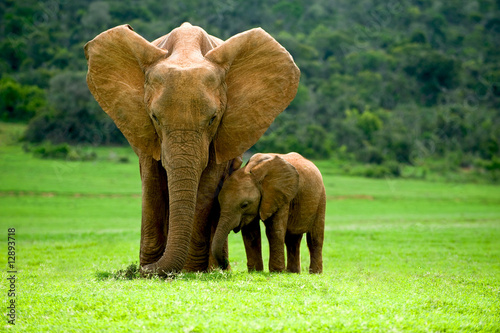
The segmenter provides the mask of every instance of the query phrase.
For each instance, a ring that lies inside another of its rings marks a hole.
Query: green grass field
[[[302,247],[302,274],[247,273],[245,255],[240,234],[230,234],[230,252],[231,272],[185,273],[174,279],[116,279],[117,272],[138,261],[140,226],[141,191],[137,159],[129,148],[96,148],[98,160],[89,162],[72,162],[38,159],[25,152],[14,139],[23,127],[0,124],[0,228],[3,252],[0,256],[2,313],[1,331],[37,332],[206,332],[332,331],[351,332],[363,331],[386,332],[500,332],[500,186],[429,182],[412,180],[351,178],[335,175],[327,161],[317,163],[323,172],[328,198],[324,255],[324,274],[308,275],[308,254],[305,242]],[[15,298],[9,297],[7,228],[15,228],[16,275]],[[10,299],[16,300],[16,325],[9,325],[6,314]],[[112,156],[129,155],[130,163],[116,163]]]

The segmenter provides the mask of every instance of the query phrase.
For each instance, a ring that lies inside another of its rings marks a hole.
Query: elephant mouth
[[[237,227],[233,229],[234,233],[238,233],[239,232],[241,228],[239,224]]]

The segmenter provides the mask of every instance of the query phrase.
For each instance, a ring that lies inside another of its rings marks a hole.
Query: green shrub
[[[369,145],[368,145],[363,148],[357,152],[357,160],[364,163],[375,164],[379,165],[383,163],[385,159],[383,154],[381,150],[377,147]]]
[[[484,170],[488,175],[491,180],[491,181],[495,182],[499,180],[500,180],[500,158],[493,156],[491,160],[489,160],[479,159],[475,161],[475,166]]]
[[[380,165],[376,164],[368,164],[352,166],[345,166],[343,171],[348,174],[354,176],[360,176],[370,178],[400,177],[401,175],[400,164],[394,161],[390,161]]]
[[[401,168],[399,163],[395,161],[387,161],[383,166],[389,171],[389,175],[396,177],[400,177],[401,175]]]
[[[85,79],[86,72],[75,72],[67,71],[58,74],[51,78],[48,93],[50,105],[30,120],[26,134],[26,140],[32,143],[38,143],[50,140],[53,144],[68,143],[74,145],[79,144],[94,145],[92,146],[115,144],[124,145],[127,141],[111,119],[102,111],[87,87]]]
[[[97,154],[93,151],[85,151],[81,149],[73,147],[66,143],[59,144],[55,145],[47,141],[39,145],[30,146],[25,144],[24,149],[27,152],[32,152],[34,156],[39,158],[46,159],[60,159],[72,161],[91,161],[97,159]]]
[[[57,145],[53,145],[47,142],[38,146],[34,146],[31,150],[34,156],[45,159],[67,159],[71,149],[69,145],[65,143]]]
[[[38,110],[43,110],[47,105],[45,91],[36,86],[30,85],[23,85],[17,82],[13,79],[9,77],[4,77],[0,79],[0,120],[5,121],[26,121],[34,117]]]
[[[118,159],[118,163],[129,163],[130,161],[129,157],[127,156],[120,156]]]

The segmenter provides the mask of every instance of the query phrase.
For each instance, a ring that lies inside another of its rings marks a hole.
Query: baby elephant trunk
[[[227,269],[229,262],[224,253],[224,246],[226,242],[229,233],[239,225],[239,219],[237,218],[222,215],[216,230],[213,240],[211,250],[213,255],[216,260],[219,267],[223,269]]]

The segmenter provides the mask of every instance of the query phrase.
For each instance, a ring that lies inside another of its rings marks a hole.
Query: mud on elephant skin
[[[239,167],[240,156],[258,140],[279,113],[285,109],[296,94],[300,73],[289,53],[265,31],[259,28],[246,31],[223,41],[188,23],[184,24],[150,43],[127,26],[122,25],[103,32],[85,45],[85,53],[88,63],[87,82],[90,90],[102,108],[114,121],[139,157],[142,186],[142,212],[140,264],[144,272],[163,275],[181,270],[204,271],[214,262],[210,255],[210,243],[217,223],[218,207],[216,200],[219,185],[233,169]]]
[[[287,251],[287,260],[286,271],[300,273],[300,244],[303,234],[307,233],[307,243],[310,254],[309,273],[322,273],[322,250],[324,235],[326,196],[321,173],[314,164],[295,152],[284,155],[276,154],[257,154],[252,156],[245,167],[234,172],[223,185],[218,199],[220,204],[221,212],[211,249],[219,265],[224,268],[228,264],[223,251],[229,232],[241,230],[247,256],[248,270],[263,271],[263,265],[261,245],[260,220],[264,222],[270,249],[269,271],[285,271],[285,244]]]

